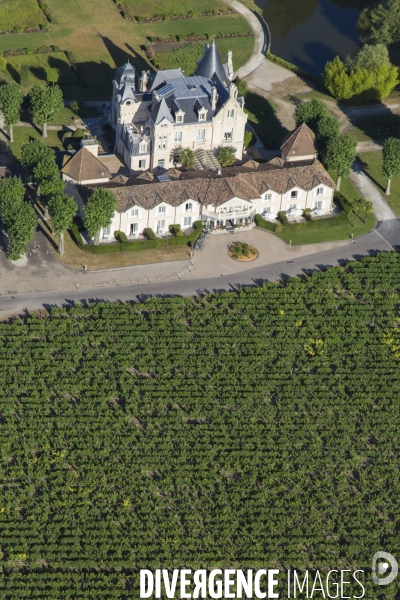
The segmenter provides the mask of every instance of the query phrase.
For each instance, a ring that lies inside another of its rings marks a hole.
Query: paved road
[[[350,180],[361,195],[374,204],[374,213],[378,221],[396,220],[397,218],[395,214],[390,207],[376,186],[372,182],[371,180],[362,169],[360,164],[357,159],[353,165],[350,176]]]
[[[349,260],[353,260],[379,252],[390,250],[400,242],[400,220],[387,221],[377,229],[350,244],[315,254],[301,257],[219,277],[194,280],[183,280],[161,283],[143,284],[97,288],[67,292],[48,292],[9,296],[0,298],[0,317],[5,317],[12,314],[21,314],[25,312],[53,306],[62,306],[77,302],[100,301],[122,301],[142,299],[149,295],[170,296],[190,296],[213,291],[229,291],[248,285],[257,285],[266,280],[277,280],[290,276],[306,274],[316,270],[324,269],[328,266],[335,266]],[[387,242],[385,236],[389,238]]]

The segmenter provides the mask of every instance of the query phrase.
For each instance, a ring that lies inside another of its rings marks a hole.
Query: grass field
[[[20,150],[22,145],[34,139],[42,139],[41,131],[31,127],[14,127],[14,142],[10,144],[11,149],[13,154],[16,158],[20,158]],[[60,137],[60,132],[52,130],[48,130],[48,137],[42,141],[55,150],[62,150],[63,148]]]
[[[122,19],[113,0],[48,0],[49,11],[54,17],[56,24],[48,32],[14,35],[0,35],[0,51],[24,48],[34,48],[44,45],[58,45],[63,51],[72,50],[76,56],[79,68],[86,87],[61,82],[66,100],[108,100],[111,95],[111,81],[117,66],[125,63],[128,58],[139,71],[150,68],[143,48],[149,36],[162,36],[183,34],[188,32],[213,34],[215,30],[228,33],[248,30],[248,24],[240,15],[236,14],[154,23],[137,23]],[[241,66],[248,56],[247,51],[239,50],[239,61],[235,56],[235,46],[232,46],[233,55],[236,66]]]
[[[71,90],[76,87],[81,87],[75,73],[69,64],[64,52],[58,52],[56,53],[28,55],[11,56],[6,58],[7,62],[7,73],[2,72],[3,78],[9,81],[13,80],[20,84],[21,67],[25,66],[29,66],[29,85],[23,89],[26,94],[30,87],[37,82],[45,82],[47,79],[47,72],[48,68],[57,68],[60,73],[59,85],[65,90],[69,89]]]
[[[119,0],[117,4],[121,4],[122,9],[125,17],[132,18],[139,17],[147,19],[158,18],[169,18],[190,16],[195,17],[204,14],[227,14],[230,10],[229,6],[219,0],[184,0],[163,0],[161,4],[158,0]]]
[[[200,41],[198,42],[188,43],[176,50],[161,52],[155,54],[154,63],[159,64],[161,68],[168,69],[181,68],[188,75],[192,73],[197,67],[197,62],[203,54],[204,48],[204,42]],[[233,66],[236,71],[239,66],[247,61],[251,56],[254,44],[254,39],[251,35],[247,37],[242,37],[223,39],[216,39],[216,45],[223,62],[226,62],[227,51],[234,48],[233,61]]]
[[[11,31],[21,32],[25,30],[44,28],[48,26],[48,22],[44,14],[40,9],[37,0],[0,0],[0,32]]]
[[[355,122],[354,127],[349,132],[357,141],[384,140],[388,139],[390,137],[400,137],[400,115],[396,114],[387,115],[378,117],[367,117],[359,119]]]
[[[383,194],[385,199],[391,207],[398,217],[400,217],[400,175],[395,176],[392,180],[391,185],[391,194],[388,196],[385,195],[386,185],[386,179],[382,173],[382,154],[379,152],[360,153],[359,158],[363,168],[371,179]]]
[[[324,226],[324,220],[321,218],[321,228],[317,228],[293,231],[289,228],[280,233],[275,234],[287,243],[291,243],[292,246],[307,244],[349,239],[363,235],[372,229],[376,222],[375,218],[371,213],[364,224],[365,215],[360,212],[360,216],[353,219],[353,215],[351,215],[350,221],[340,225],[327,227]],[[343,178],[341,184],[340,193],[347,201],[352,202],[355,196],[359,195],[351,183],[348,179]]]

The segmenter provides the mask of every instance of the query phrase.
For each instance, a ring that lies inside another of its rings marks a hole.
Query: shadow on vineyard
[[[2,471],[0,512],[1,588],[3,598],[138,599],[138,568],[265,567],[331,570],[367,567],[374,552],[383,548],[400,556],[398,520],[399,476],[400,257],[394,253],[383,253],[303,278],[199,298],[153,298],[131,304],[98,303],[83,307],[53,308],[49,317],[31,316],[1,324],[0,425]],[[396,597],[395,583],[378,591],[382,600]],[[377,597],[369,579],[365,578],[366,597]]]

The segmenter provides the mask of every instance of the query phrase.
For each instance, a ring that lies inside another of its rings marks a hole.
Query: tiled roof
[[[109,180],[111,176],[109,169],[96,157],[88,150],[83,147],[71,158],[66,163],[60,171],[79,183],[80,182],[100,179]]]
[[[304,123],[290,133],[284,138],[281,148],[282,153],[287,157],[292,156],[306,156],[315,155],[317,152],[315,145],[315,138],[314,134],[308,126]]]
[[[321,183],[331,188],[336,188],[334,183],[319,161],[315,161],[303,163],[286,163],[281,166],[268,163],[259,164],[256,170],[240,167],[224,170],[224,176],[218,176],[215,172],[205,171],[200,173],[190,172],[181,172],[179,180],[164,182],[155,182],[143,181],[146,172],[132,181],[132,185],[119,186],[114,188],[108,183],[107,187],[117,196],[117,212],[124,212],[135,205],[140,206],[148,210],[163,202],[174,206],[178,206],[190,199],[205,205],[219,206],[229,200],[236,197],[247,201],[251,201],[259,198],[261,194],[269,190],[282,194],[296,187],[309,191]],[[80,192],[83,199],[87,198],[94,189],[80,185]]]

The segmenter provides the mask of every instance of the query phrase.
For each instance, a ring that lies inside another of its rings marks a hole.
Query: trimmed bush
[[[155,233],[154,235],[154,231],[150,228],[145,228],[144,231],[144,233],[148,240],[155,240],[157,239]]]
[[[173,224],[169,226],[169,231],[174,235],[179,235],[179,232],[181,232],[181,225],[179,224]]]
[[[257,214],[256,214],[254,218],[254,221],[257,227],[259,227],[267,229],[274,232],[277,230],[278,225],[270,222],[264,219],[261,215]]]
[[[74,223],[70,228],[69,230],[72,238],[76,245],[82,250],[84,246],[78,226]]]
[[[128,243],[128,239],[125,233],[121,231],[115,231],[114,233],[115,239],[121,243]]]
[[[29,72],[30,74],[29,66],[27,65],[22,65],[21,69],[20,78],[20,85],[23,87],[27,87],[29,84]]]
[[[279,211],[278,214],[278,218],[283,225],[287,225],[289,222],[287,218],[286,212],[284,211]]]

